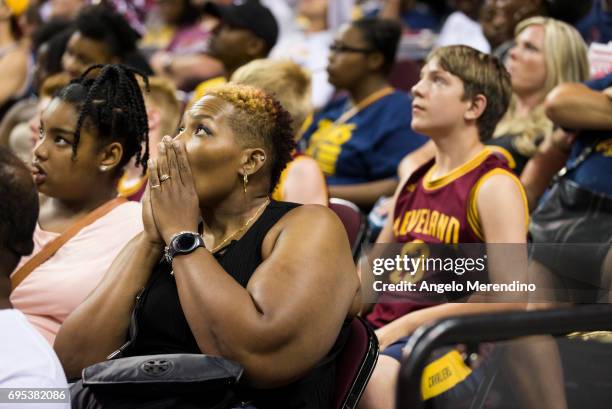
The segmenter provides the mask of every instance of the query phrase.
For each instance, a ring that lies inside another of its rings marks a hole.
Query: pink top
[[[100,281],[121,249],[137,234],[143,230],[140,202],[128,202],[118,206],[82,230],[67,242],[49,259],[29,274],[26,278],[11,294],[10,300],[14,307],[24,313],[30,322],[45,338],[52,345],[61,325],[72,311],[83,302]],[[50,241],[60,234],[42,230],[37,223],[34,235],[34,250],[32,255],[37,253]],[[32,257],[23,257],[15,271]]]

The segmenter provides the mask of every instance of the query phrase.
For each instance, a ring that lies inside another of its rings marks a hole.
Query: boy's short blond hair
[[[289,60],[259,59],[246,64],[235,71],[231,78],[231,82],[257,87],[273,95],[290,114],[293,120],[292,127],[295,136],[298,132],[301,126],[312,111],[311,94],[311,77],[308,72],[297,64]]]
[[[478,95],[486,96],[487,104],[485,110],[477,120],[477,124],[481,141],[485,141],[491,138],[498,122],[503,116],[508,108],[512,93],[510,75],[500,61],[495,57],[467,46],[457,45],[438,48],[431,52],[427,58],[426,63],[436,59],[441,68],[462,80],[464,88],[464,100],[472,100]]]

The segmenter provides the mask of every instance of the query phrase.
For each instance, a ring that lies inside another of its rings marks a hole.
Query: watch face
[[[182,234],[176,239],[175,246],[176,250],[183,252],[193,250],[197,245],[197,236],[190,234]]]

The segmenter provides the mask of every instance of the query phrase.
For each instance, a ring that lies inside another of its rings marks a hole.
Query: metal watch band
[[[183,231],[173,235],[169,241],[168,245],[164,248],[164,256],[166,260],[169,264],[172,264],[173,258],[178,255],[189,254],[194,251],[199,247],[205,247],[204,242],[201,236],[197,232],[189,231]],[[188,235],[194,238],[196,245],[188,250],[181,250],[176,248],[175,244],[183,235]]]

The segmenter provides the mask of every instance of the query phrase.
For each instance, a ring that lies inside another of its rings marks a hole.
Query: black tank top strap
[[[222,251],[215,254],[216,259],[233,278],[245,288],[256,267],[262,263],[261,252],[262,243],[270,229],[287,213],[300,205],[294,203],[271,201],[259,218],[246,233],[243,237],[238,240],[233,241]]]

